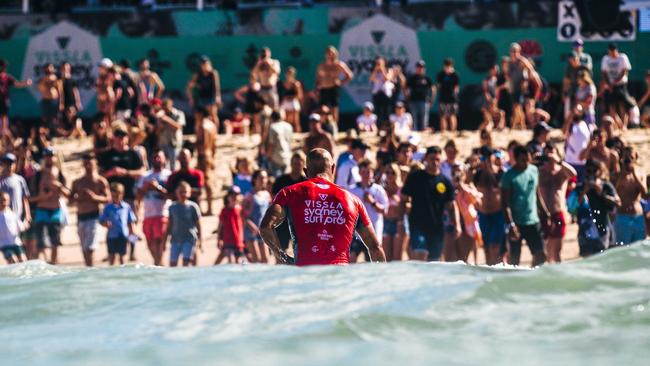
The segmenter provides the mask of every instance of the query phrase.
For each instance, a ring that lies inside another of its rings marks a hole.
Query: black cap
[[[352,149],[359,149],[366,150],[370,147],[360,139],[356,139],[352,141],[350,146],[351,146]]]
[[[424,60],[420,60],[416,62],[415,66],[418,67],[425,67],[426,65],[425,61]]]
[[[484,157],[488,157],[494,154],[495,152],[493,149],[488,146],[482,146],[479,151],[480,155]]]
[[[4,154],[1,159],[2,162],[6,162],[13,163],[17,161],[16,156],[12,153],[9,152]]]
[[[121,128],[117,128],[113,133],[113,136],[119,137],[123,137],[128,136],[128,135],[127,131]]]
[[[210,61],[209,57],[205,55],[201,55],[199,59],[201,63],[209,62]]]
[[[432,146],[431,146],[426,149],[425,156],[427,156],[431,154],[440,154],[442,153],[442,149],[438,146],[434,146],[436,145]]]
[[[617,50],[618,48],[616,44],[616,43],[611,42],[613,43],[609,43],[608,48],[608,50]]]

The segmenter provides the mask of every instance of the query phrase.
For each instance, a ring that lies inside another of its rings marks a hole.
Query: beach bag
[[[569,195],[566,200],[567,208],[568,211],[572,216],[576,216],[578,212],[578,209],[580,205],[578,196],[578,192],[575,188]]]

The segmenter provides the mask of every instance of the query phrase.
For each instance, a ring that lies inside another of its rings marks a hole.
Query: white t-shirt
[[[357,162],[353,159],[348,159],[341,165],[337,173],[336,181],[335,183],[339,186],[345,189],[349,189],[356,184],[361,181],[361,179]]]
[[[293,137],[293,127],[287,121],[278,121],[270,124],[269,131],[269,143],[273,145],[272,153],[270,157],[269,157],[272,162],[278,165],[283,165],[287,168],[290,164],[290,160],[292,155],[291,144]]]
[[[22,242],[20,238],[20,234],[24,227],[23,223],[14,212],[9,209],[0,212],[0,248],[13,245],[22,245]]]
[[[377,184],[373,183],[368,187],[364,188],[359,184],[350,189],[351,193],[360,198],[364,205],[374,228],[378,240],[381,244],[383,233],[383,218],[388,208],[388,197],[384,188]],[[377,212],[372,205],[364,200],[364,197],[366,190],[376,202],[384,206],[384,213]]]
[[[601,71],[606,73],[608,79],[610,83],[613,83],[621,74],[624,70],[631,70],[631,65],[629,60],[626,54],[621,53],[615,58],[608,55],[604,56],[601,63]],[[622,85],[628,83],[628,77],[626,74],[616,85]]]
[[[144,195],[143,201],[144,213],[144,218],[157,217],[168,217],[168,209],[170,205],[170,201],[162,194],[154,190],[149,190]],[[137,188],[140,189],[148,182],[155,181],[160,185],[164,187],[171,173],[169,169],[164,169],[159,172],[155,172],[152,170],[148,172],[139,180]]]
[[[407,112],[400,116],[392,113],[389,117],[390,122],[394,127],[395,134],[398,136],[406,136],[410,134],[412,130],[413,122],[412,115]]]
[[[376,126],[377,119],[377,115],[373,113],[369,115],[362,114],[357,117],[356,122],[360,130],[365,131],[371,131],[373,126],[377,127]]]
[[[574,122],[570,128],[570,133],[565,145],[565,161],[570,164],[577,165],[584,165],[586,161],[579,158],[580,153],[588,146],[591,136],[591,132],[588,125],[584,120],[576,123]]]

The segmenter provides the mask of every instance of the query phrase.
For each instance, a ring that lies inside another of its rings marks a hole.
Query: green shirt
[[[529,164],[525,170],[521,171],[512,168],[503,175],[501,181],[501,188],[510,191],[510,200],[508,203],[510,207],[513,221],[518,225],[524,226],[537,224],[540,222],[537,211],[537,192],[539,176],[538,168],[534,164]]]

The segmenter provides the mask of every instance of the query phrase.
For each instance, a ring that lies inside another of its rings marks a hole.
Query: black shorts
[[[632,99],[627,89],[627,84],[622,85],[615,86],[610,90],[605,92],[604,97],[605,104],[608,108],[612,106],[616,106],[624,102],[626,110],[633,107],[635,103]]]
[[[42,249],[47,247],[45,239],[45,233],[47,232],[51,246],[61,246],[61,232],[63,225],[60,223],[53,223],[35,222],[34,225],[36,235],[37,243],[37,248]]]
[[[0,248],[4,256],[4,258],[8,261],[10,260],[14,257],[12,256],[21,257],[22,254],[24,254],[24,250],[22,246],[17,245],[13,244],[15,245],[10,245]]]
[[[127,246],[128,238],[124,237],[119,237],[115,238],[107,238],[108,253],[110,254],[114,254],[125,255],[127,251]]]
[[[328,88],[320,88],[320,96],[319,105],[326,105],[329,107],[339,107],[339,91],[340,87],[336,86]]]
[[[0,116],[8,115],[9,112],[10,104],[8,100],[0,100]]]
[[[350,253],[352,254],[353,253],[358,256],[359,254],[363,252],[366,256],[366,260],[369,260],[370,256],[369,255],[368,249],[358,234],[355,232],[350,248]]]
[[[544,251],[544,243],[543,241],[541,225],[538,223],[531,225],[517,225],[520,235],[520,239],[516,241],[509,240],[510,251],[515,253],[515,257],[521,250],[521,245],[522,240],[525,241],[530,250],[533,255],[541,252],[542,254]]]
[[[59,109],[59,101],[57,100],[41,99],[41,107],[42,117],[46,120],[56,119],[58,117]]]

